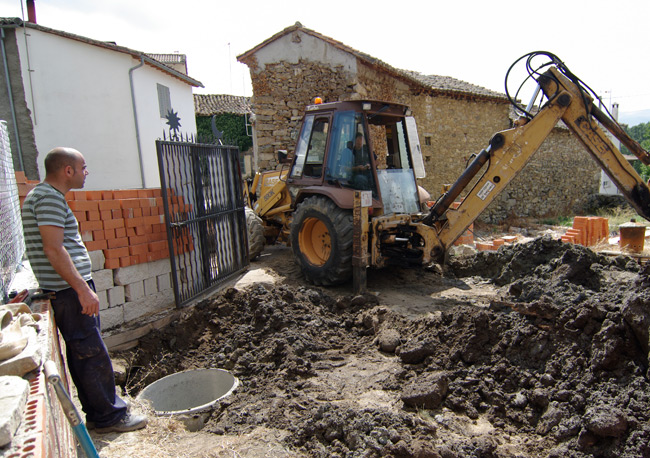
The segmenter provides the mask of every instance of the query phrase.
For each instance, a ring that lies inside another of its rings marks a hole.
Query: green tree
[[[625,130],[629,136],[640,144],[646,151],[650,151],[650,122],[646,123],[642,123],[631,127],[624,125]],[[634,161],[633,165],[635,169],[640,175],[645,182],[650,178],[650,166],[645,165],[639,161]],[[622,146],[622,152],[625,154],[631,154],[625,146]]]
[[[252,145],[252,138],[247,134],[246,123],[246,117],[242,115],[230,114],[222,114],[216,115],[215,122],[216,128],[223,133],[222,139],[224,144],[237,145],[241,152],[247,151]],[[212,116],[196,116],[197,133],[200,138],[209,138],[213,137],[212,126]]]

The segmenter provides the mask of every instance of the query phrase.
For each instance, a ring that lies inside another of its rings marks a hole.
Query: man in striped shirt
[[[71,148],[58,147],[50,151],[45,159],[46,178],[27,195],[23,207],[23,224],[27,254],[34,273],[43,291],[55,293],[51,303],[57,326],[66,343],[68,366],[87,420],[88,427],[95,427],[98,432],[124,432],[143,428],[147,422],[147,417],[129,414],[126,402],[116,395],[114,375],[109,355],[100,334],[99,301],[91,275],[91,261],[80,235],[76,218],[68,206],[65,195],[69,190],[83,188],[88,172],[84,158],[81,153]]]

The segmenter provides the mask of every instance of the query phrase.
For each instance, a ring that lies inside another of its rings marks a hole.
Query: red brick
[[[127,238],[117,238],[113,239],[107,240],[108,248],[110,249],[124,247],[128,247],[129,243],[129,239]]]
[[[120,263],[120,267],[127,267],[131,265],[131,258],[130,256],[127,256],[119,258]]]
[[[143,215],[143,213],[142,208],[135,208],[134,211],[134,217],[142,217]]]
[[[84,211],[76,211],[78,212],[73,212],[78,222],[87,221],[87,213]]]
[[[146,234],[146,230],[144,226],[140,226],[142,227],[136,227],[135,230],[135,234],[139,236],[141,236]]]
[[[118,238],[126,237],[127,235],[127,231],[125,227],[117,227],[119,228],[115,228],[115,237]]]
[[[125,222],[126,227],[135,227],[145,225],[143,216],[138,218],[134,217],[134,218],[127,219]]]
[[[106,250],[107,248],[107,244],[106,240],[103,240],[99,241],[93,241],[85,242],[86,247],[89,252],[102,250]]]
[[[136,229],[132,227],[128,227],[130,228],[126,228],[126,236],[129,237],[136,236]]]
[[[122,210],[120,209],[113,209],[112,211],[111,209],[112,219],[120,219],[123,217],[122,214]]]
[[[120,205],[120,201],[116,200],[104,200],[99,202],[98,201],[98,206],[99,210],[117,210],[121,209]]]
[[[92,234],[93,240],[96,241],[104,240],[106,239],[104,230],[96,230],[92,232]]]
[[[112,259],[124,257],[129,255],[129,252],[128,247],[119,247],[121,248],[106,249],[104,250],[104,254],[106,259]]]
[[[99,221],[101,220],[99,211],[87,211],[87,220],[90,221]]]
[[[120,267],[119,258],[114,258],[116,259],[105,259],[104,269],[115,269]]]
[[[86,231],[100,230],[104,228],[102,222],[100,221],[86,221],[84,222],[79,222],[79,226],[81,232]]]
[[[152,197],[161,197],[162,195],[162,189],[160,188],[155,188],[150,190],[152,195]]]
[[[107,240],[118,238],[116,236],[116,230],[114,229],[107,229],[105,230],[104,231],[104,238]]]
[[[86,193],[85,191],[72,191],[73,200],[82,201],[83,201],[87,200]]]
[[[135,198],[137,199],[124,199],[120,200],[120,205],[122,209],[136,208],[140,208],[140,199]]]
[[[147,245],[148,244],[141,244],[137,245],[133,245],[129,246],[129,251],[130,255],[135,256],[145,254],[149,251]]]
[[[114,192],[111,190],[106,190],[102,191],[102,199],[105,200],[113,200],[114,198]]]
[[[100,191],[86,191],[86,196],[87,200],[92,200],[90,201],[97,200],[102,200],[102,192]]]
[[[149,242],[146,236],[133,236],[128,238],[130,246],[131,245],[136,245]]]
[[[104,210],[99,212],[100,214],[100,219],[104,221],[107,220],[111,219],[113,218],[112,214],[112,210]]]
[[[16,171],[15,174],[15,178],[17,183],[26,183],[27,179],[25,173],[22,171]]]
[[[116,229],[122,227],[124,227],[124,219],[110,219],[112,220],[107,220],[103,222],[103,229]]]
[[[117,199],[128,199],[137,198],[137,190],[117,190],[115,191],[114,192],[114,198]]]
[[[73,200],[68,202],[69,207],[73,211],[95,211],[99,209],[98,202],[81,200]]]

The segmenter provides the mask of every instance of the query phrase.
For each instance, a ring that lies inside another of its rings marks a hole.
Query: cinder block
[[[144,280],[144,292],[146,296],[149,296],[154,294],[158,292],[157,285],[157,277],[152,277]]]
[[[121,325],[125,322],[124,315],[124,309],[122,304],[118,306],[110,308],[101,312],[100,317],[101,330],[103,331],[107,329],[115,327]]]
[[[171,272],[171,268],[169,259],[165,259],[154,262],[134,265],[116,270],[114,274],[114,281],[116,285],[126,285],[138,281],[142,281],[148,278],[154,277]]]
[[[114,287],[113,276],[113,271],[110,269],[104,269],[93,272],[93,278],[95,285],[97,291],[105,291],[109,289]]]
[[[143,281],[138,281],[124,286],[126,302],[133,302],[145,296],[144,282]]]
[[[157,277],[157,279],[158,291],[162,292],[172,288],[171,277],[171,273],[167,274],[164,274]]]
[[[124,303],[124,318],[125,322],[129,322],[138,318],[165,310],[174,306],[174,296],[172,290],[166,290],[168,291],[158,292],[155,295],[145,296],[137,301]]]
[[[107,293],[104,289],[104,291],[97,291],[97,293],[100,303],[100,311],[105,310],[109,308],[109,305]]]
[[[125,300],[124,286],[116,286],[107,290],[109,308],[124,304]]]
[[[90,251],[89,254],[91,261],[92,266],[92,270],[93,272],[99,270],[104,269],[104,265],[105,259],[103,252],[104,251],[98,250],[96,251]]]

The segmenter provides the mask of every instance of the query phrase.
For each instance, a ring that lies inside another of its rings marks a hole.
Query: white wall
[[[43,160],[48,151],[56,146],[71,146],[84,154],[90,172],[85,189],[127,189],[143,187],[141,176],[129,79],[129,69],[139,64],[139,60],[130,55],[28,28],[27,49],[25,45],[24,29],[17,29],[17,39],[21,59],[22,73],[28,107],[32,110],[40,176],[44,177]],[[196,132],[191,86],[146,64],[133,72],[145,175],[144,187],[159,187],[158,168],[154,141],[162,136],[162,127],[166,121],[159,118],[156,81],[170,88],[173,109],[181,116],[182,132]]]
[[[302,32],[294,32],[281,37],[258,50],[255,54],[260,71],[268,63],[276,63],[280,61],[285,61],[291,63],[298,63],[300,59],[315,62],[324,63],[333,67],[342,66],[344,70],[352,73],[356,73],[356,59],[352,55],[337,48],[323,40]]]

